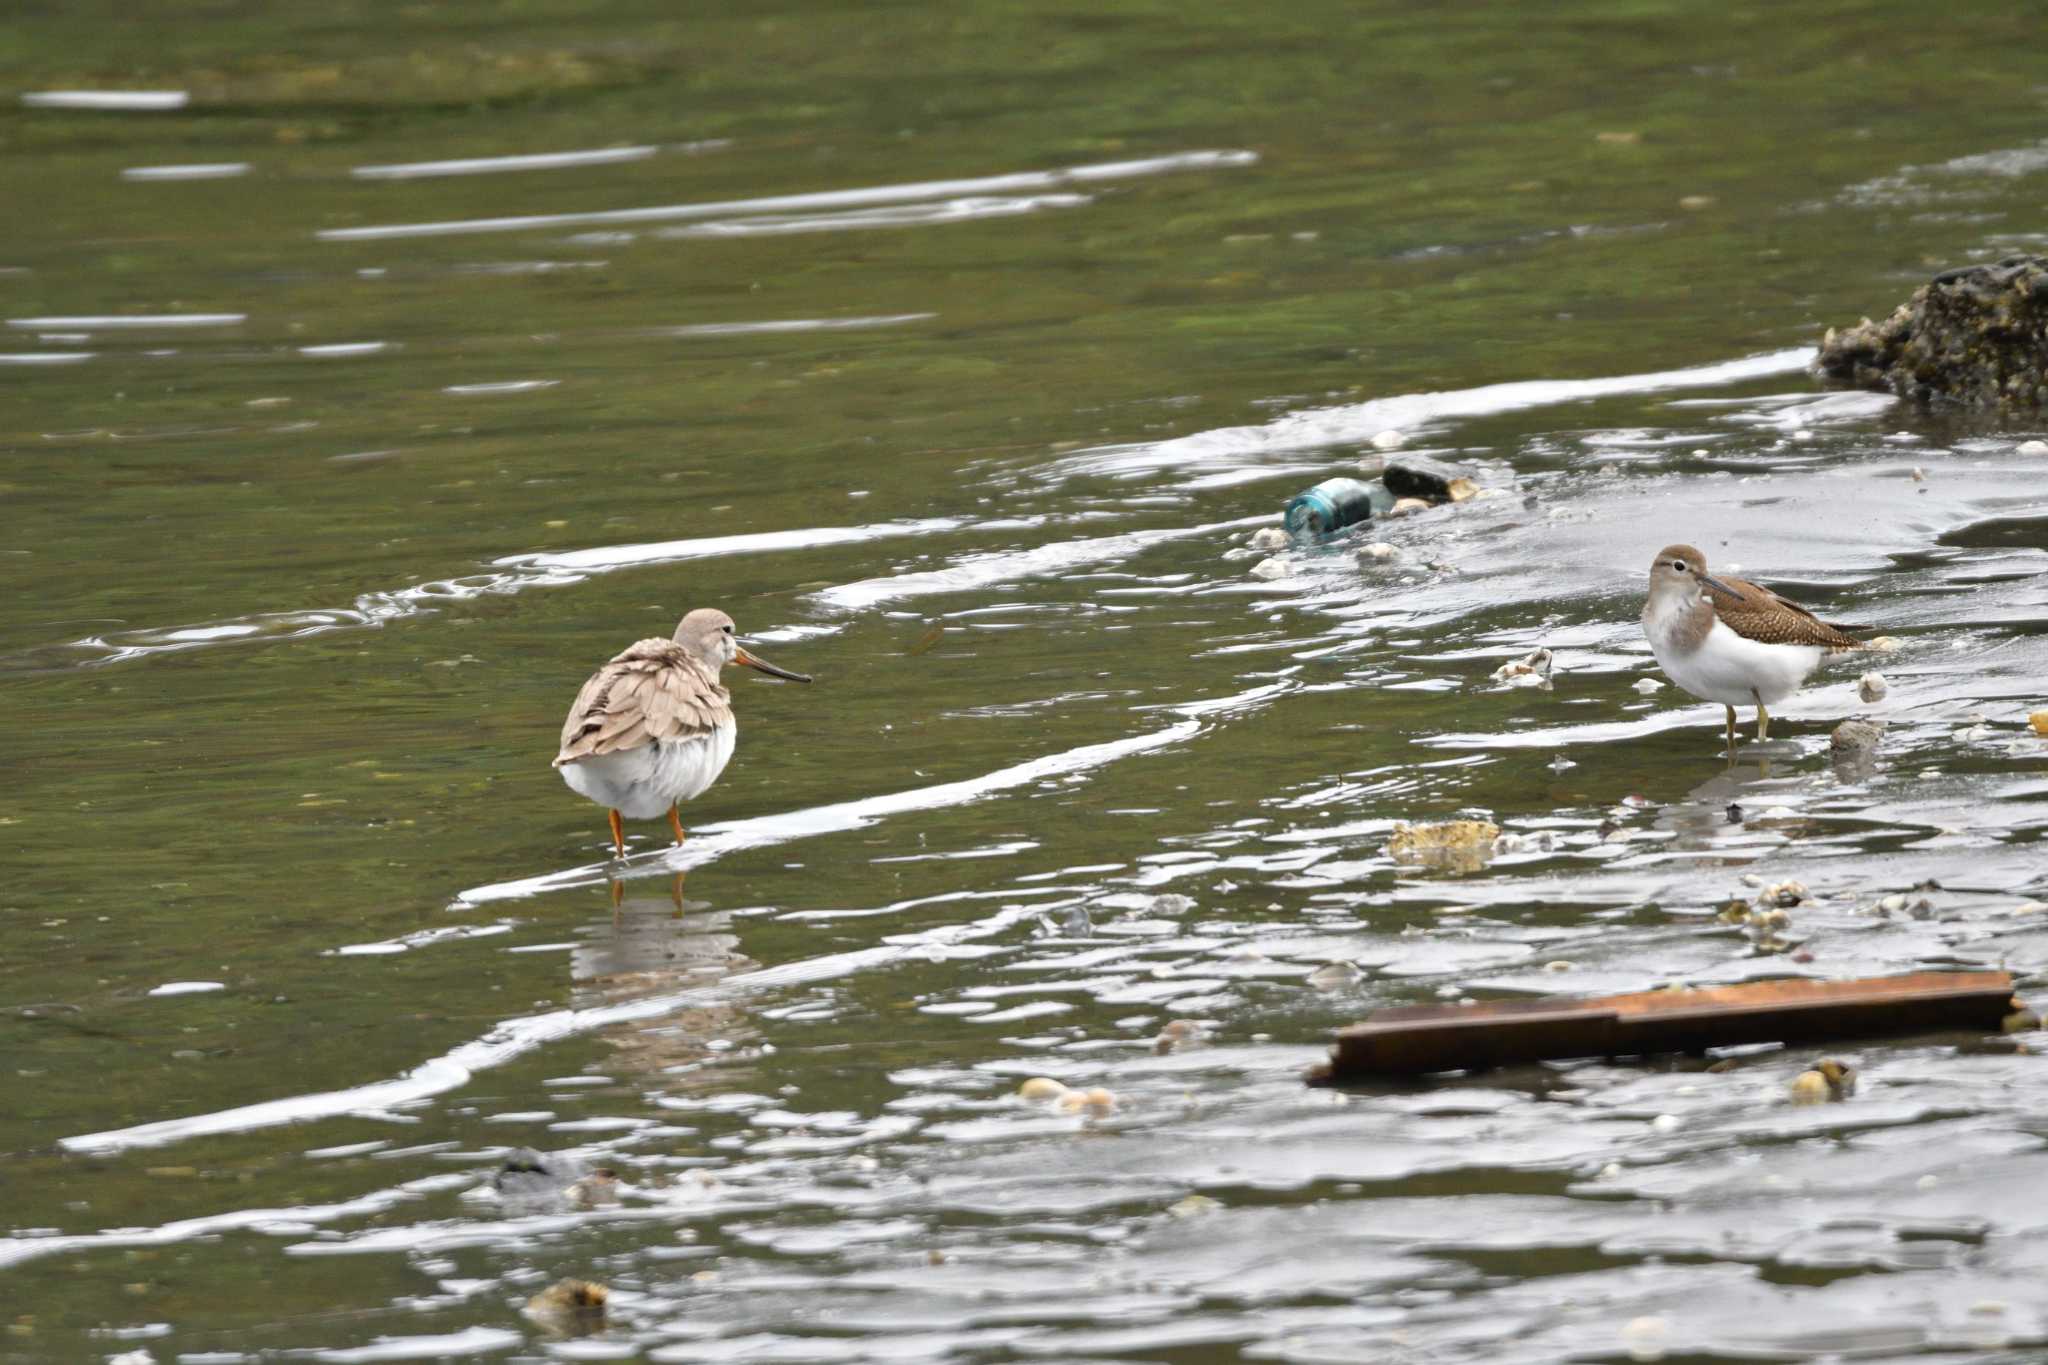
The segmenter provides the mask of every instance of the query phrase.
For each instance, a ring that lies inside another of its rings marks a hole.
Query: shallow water
[[[1301,1085],[1331,1029],[1382,1003],[2001,965],[2037,994],[2048,959],[2048,746],[2027,728],[2048,676],[2048,511],[2030,426],[1939,419],[1815,386],[1803,369],[1822,328],[1891,306],[1932,269],[2043,245],[2043,89],[2026,18],[1632,7],[1090,11],[781,9],[712,20],[544,3],[495,20],[432,8],[225,12],[171,31],[91,5],[1,25],[23,93],[0,117],[11,155],[3,344],[5,785],[0,1254],[13,1299],[0,1359],[1288,1360],[2031,1360],[2047,1343],[2048,1071],[1940,1037],[1848,1049],[1862,1083],[1842,1104],[1785,1103],[1812,1050],[1743,1052],[1733,1066],[1576,1064],[1335,1094]],[[615,886],[603,819],[547,769],[563,709],[596,662],[712,602],[813,688],[733,678],[743,741],[679,851],[649,822]],[[1895,641],[1874,706],[1838,663],[1728,768],[1718,710],[1660,689],[1635,619],[1649,553],[1675,538]],[[1501,491],[1251,570],[1250,530],[1390,427]],[[1387,856],[1394,821],[1484,813],[1515,837],[1476,869],[1420,870]],[[1783,952],[1764,952],[1716,910],[1787,876],[1807,883]],[[496,1190],[491,1176],[519,1146],[618,1175],[577,1195]],[[606,1324],[536,1322],[520,1306],[564,1275],[611,1286]],[[1852,712],[1889,722],[1874,771],[1836,768],[1827,731]],[[1552,691],[1496,688],[1492,669],[1541,644],[1558,657]],[[1081,1114],[1014,1097],[1037,1074],[1115,1094]]]

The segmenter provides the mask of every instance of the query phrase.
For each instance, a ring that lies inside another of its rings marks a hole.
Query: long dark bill
[[[768,662],[751,653],[743,647],[735,647],[734,661],[773,676],[795,682],[808,684],[813,681],[811,676],[784,669]]]

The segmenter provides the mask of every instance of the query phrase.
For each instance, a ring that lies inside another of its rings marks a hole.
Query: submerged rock
[[[1885,320],[1827,332],[1814,368],[1822,377],[1862,388],[1888,391],[1916,403],[1991,408],[2036,408],[2048,405],[2048,256],[2011,256],[1996,264],[1947,270],[1917,290]]]

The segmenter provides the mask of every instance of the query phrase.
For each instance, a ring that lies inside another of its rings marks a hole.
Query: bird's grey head
[[[783,669],[753,655],[737,641],[735,624],[730,616],[718,609],[701,608],[689,612],[677,625],[673,638],[691,657],[707,668],[714,676],[727,664],[736,662],[774,676],[793,681],[807,683],[813,680],[809,676]]]

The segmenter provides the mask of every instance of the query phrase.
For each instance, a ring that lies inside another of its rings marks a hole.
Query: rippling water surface
[[[2048,1348],[2048,1075],[2037,1056],[1935,1037],[1848,1049],[1861,1085],[1840,1104],[1787,1103],[1810,1049],[1633,1065],[1585,1062],[1333,1094],[1301,1084],[1332,1028],[1384,1004],[1983,965],[2048,995],[2048,746],[2026,722],[2048,699],[2048,465],[2018,448],[2048,425],[1938,419],[1807,378],[1820,330],[1889,307],[1930,271],[2048,242],[2048,103],[2032,20],[2016,12],[1662,7],[752,7],[724,15],[544,4],[138,15],[96,3],[7,20],[8,243],[0,249],[5,915],[0,971],[0,1258],[11,1296],[0,1360],[1302,1361],[2035,1360]],[[615,867],[601,816],[548,769],[563,710],[596,663],[710,603],[815,687],[733,678],[743,742],[678,851],[648,822]],[[1876,704],[1842,663],[1783,708],[1772,742],[1720,761],[1720,710],[1661,688],[1635,621],[1649,554],[1674,539],[1896,641]],[[1261,561],[1246,541],[1299,485],[1371,461],[1381,431],[1471,468],[1493,495]],[[1500,850],[1462,869],[1410,867],[1386,852],[1396,820],[1494,819]],[[1716,912],[1786,877],[1808,887],[1780,941],[1762,944]],[[1836,765],[1827,732],[1849,713],[1888,722],[1874,768]],[[523,1311],[563,1276],[609,1286],[603,1319]],[[1492,670],[1539,645],[1556,653],[1553,689],[1501,688]],[[1072,1107],[1017,1096],[1035,1076],[1108,1093]],[[561,1178],[494,1176],[529,1147]]]

